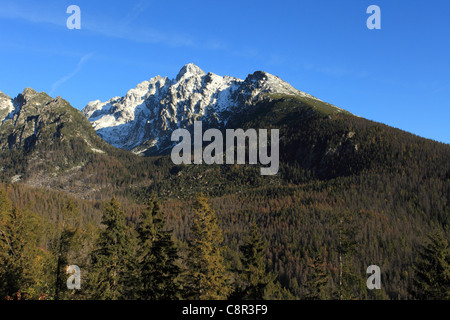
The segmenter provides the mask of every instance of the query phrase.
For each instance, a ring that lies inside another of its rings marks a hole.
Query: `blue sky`
[[[365,118],[381,122],[438,141],[450,144],[450,1],[361,0],[271,1],[260,0],[222,1],[211,0],[131,1],[39,1],[1,0],[0,8],[0,90],[13,97],[28,87],[67,99],[75,108],[82,109],[89,101],[99,99],[104,101],[114,96],[121,96],[140,82],[157,75],[175,77],[182,65],[193,62],[207,72],[244,78],[251,72],[262,70],[278,76],[299,89]],[[381,30],[370,30],[366,27],[367,7],[374,4],[381,8]],[[66,27],[67,7],[73,4],[81,8],[81,30],[70,30]]]

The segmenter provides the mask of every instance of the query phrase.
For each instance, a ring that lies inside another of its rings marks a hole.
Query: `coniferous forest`
[[[450,180],[450,146],[418,137],[406,132],[344,113],[334,114],[319,112],[304,102],[291,98],[276,98],[260,102],[251,112],[236,115],[228,125],[237,128],[280,128],[280,169],[276,176],[261,176],[258,165],[174,165],[168,156],[142,157],[109,146],[102,142],[75,111],[66,112],[72,122],[55,123],[56,136],[49,125],[39,138],[26,146],[6,147],[1,151],[2,181],[0,188],[0,299],[67,300],[185,300],[276,300],[431,299],[448,300],[450,296],[449,216]],[[367,288],[367,267],[377,265],[381,271],[381,289]],[[67,289],[67,280],[73,275],[66,268],[74,265],[79,267],[81,279],[80,288]],[[106,150],[104,154],[89,152],[84,141],[89,138],[91,144]],[[89,137],[81,137],[76,128],[81,126]],[[10,177],[21,175],[21,181],[13,181]],[[77,119],[81,125],[70,124]]]

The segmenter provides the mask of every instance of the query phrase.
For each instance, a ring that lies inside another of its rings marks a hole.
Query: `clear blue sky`
[[[26,87],[49,93],[52,97],[61,96],[80,110],[90,101],[97,99],[104,101],[114,96],[122,95],[142,81],[157,75],[174,77],[185,63],[193,62],[207,72],[244,78],[250,73],[261,70],[277,75],[297,88],[363,117],[390,125],[438,141],[450,143],[450,0],[411,1],[397,0],[318,0],[312,1],[290,0],[266,1],[262,0],[220,1],[215,0],[127,1],[87,1],[75,0],[35,1],[1,0],[0,8],[0,91],[14,97]],[[81,8],[81,30],[70,30],[66,27],[67,7],[73,3]],[[370,30],[366,27],[367,7],[374,4],[381,8],[381,30]]]

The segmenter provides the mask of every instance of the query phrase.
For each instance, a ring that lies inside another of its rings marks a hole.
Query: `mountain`
[[[65,139],[65,134],[72,136],[80,135],[86,138],[86,143],[91,143],[92,138],[96,140],[95,136],[87,138],[92,131],[87,126],[75,128],[73,133],[63,129],[65,125],[77,122],[86,125],[77,112],[70,106],[68,102],[59,97],[53,99],[43,92],[38,93],[34,89],[26,88],[23,92],[13,99],[3,94],[1,95],[0,108],[1,133],[0,150],[22,150],[26,153],[30,151],[36,146],[44,145],[49,142],[53,143],[57,141],[61,141]]]
[[[96,192],[119,182],[121,175],[117,173],[126,170],[127,164],[135,162],[129,160],[133,155],[110,146],[98,136],[88,121],[79,110],[75,109],[66,101],[60,97],[52,98],[44,92],[37,92],[33,89],[27,88],[13,99],[0,92],[0,176],[2,181],[13,182],[21,181],[29,186],[57,190],[62,190],[83,197],[90,197]]]
[[[255,72],[244,80],[207,74],[191,64],[183,67],[175,80],[157,77],[130,90],[125,97],[89,104],[81,113],[60,97],[55,98],[28,88],[13,99],[0,92],[0,176],[13,203],[22,208],[29,208],[51,224],[64,218],[62,213],[67,199],[75,199],[83,220],[99,225],[103,203],[114,195],[123,203],[130,226],[138,221],[139,208],[154,198],[159,199],[170,230],[174,230],[174,237],[181,242],[185,241],[192,223],[192,200],[200,193],[207,195],[224,231],[225,244],[230,248],[226,253],[232,267],[237,267],[239,247],[252,224],[256,223],[268,245],[265,250],[267,267],[276,273],[281,283],[297,297],[304,299],[308,293],[307,282],[315,275],[310,265],[318,255],[325,261],[328,277],[327,292],[329,297],[337,299],[341,236],[354,247],[343,254],[345,297],[359,299],[387,298],[396,299],[411,299],[410,289],[415,280],[413,265],[417,258],[416,250],[424,242],[426,233],[440,231],[450,240],[450,146],[359,117],[293,88],[278,78],[262,72]],[[280,166],[277,175],[261,176],[258,165],[174,165],[167,154],[171,130],[180,127],[188,127],[199,117],[209,126],[221,129],[231,128],[280,129]],[[382,290],[365,291],[366,270],[369,265],[379,265],[382,275]],[[42,247],[49,251],[51,246],[45,241],[47,233],[42,231]],[[99,137],[114,140],[123,150],[109,144]],[[94,243],[94,237],[87,237],[87,243]]]
[[[324,103],[318,99],[308,94],[298,90],[276,76],[260,71],[255,72],[247,76],[245,80],[227,76],[222,77],[211,72],[206,73],[197,66],[191,63],[182,67],[175,79],[158,76],[137,85],[135,89],[129,90],[125,96],[111,98],[108,102],[92,101],[81,111],[89,120],[99,136],[112,145],[119,148],[149,155],[166,153],[173,144],[170,140],[170,133],[177,128],[191,128],[195,120],[202,120],[205,126],[224,128],[232,115],[249,109],[259,101],[266,99],[273,94],[297,97],[307,99],[317,103]],[[343,111],[335,106],[328,105],[331,109],[338,112]]]

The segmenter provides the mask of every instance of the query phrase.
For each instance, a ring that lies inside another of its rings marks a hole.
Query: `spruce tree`
[[[258,300],[262,300],[266,298],[267,290],[270,286],[273,286],[276,275],[270,273],[266,271],[265,256],[265,243],[260,235],[259,231],[256,224],[253,224],[249,235],[242,246],[240,246],[241,258],[243,269],[240,273],[240,284],[239,284],[235,294],[235,298],[239,299]]]
[[[216,215],[209,205],[208,200],[205,196],[200,195],[194,204],[194,219],[191,231],[192,235],[188,243],[188,248],[186,281],[186,294],[188,298],[198,300],[220,300],[227,299],[231,291],[229,280],[229,274],[227,270],[223,256],[223,249],[222,245],[223,239],[222,231],[218,224]]]
[[[58,300],[61,298],[67,298],[67,294],[66,281],[67,281],[66,268],[69,264],[69,258],[70,252],[75,245],[77,230],[80,226],[81,221],[79,211],[74,200],[69,200],[62,211],[62,215],[58,222],[58,231],[59,233],[54,241],[54,246],[53,250],[56,257],[55,284],[54,300]]]
[[[139,243],[138,248],[139,276],[139,298],[153,300],[171,300],[180,298],[180,291],[178,283],[178,277],[180,273],[180,269],[177,264],[178,256],[178,252],[175,244],[172,238],[172,231],[165,231],[165,218],[157,201],[153,201],[152,205],[148,205],[146,209],[141,212],[140,221],[138,228],[138,239]]]
[[[324,300],[329,298],[326,289],[328,282],[329,276],[326,268],[326,264],[320,255],[317,255],[309,266],[312,270],[307,279],[306,287],[307,293],[305,298],[309,300]]]
[[[416,273],[415,284],[416,288],[413,292],[416,298],[427,300],[450,300],[450,256],[448,243],[441,233],[428,234],[428,242],[426,245],[419,248],[419,258],[417,263],[414,268]]]
[[[0,201],[3,202],[2,215],[0,218],[0,299],[32,299],[39,298],[43,293],[38,285],[40,280],[39,277],[42,273],[42,265],[37,261],[42,261],[44,253],[38,247],[38,230],[39,226],[35,220],[33,214],[28,211],[26,216],[23,211],[18,209],[17,207],[7,208],[9,201]],[[0,196],[3,200],[6,195],[2,192]]]
[[[134,242],[129,229],[126,224],[125,213],[114,196],[111,201],[104,208],[102,219],[102,224],[106,227],[100,233],[96,244],[96,248],[93,252],[91,257],[92,261],[92,269],[90,273],[90,278],[91,294],[92,298],[102,300],[115,300],[128,298],[131,293],[132,270],[134,247]]]
[[[0,294],[2,299],[16,295],[21,291],[23,292],[26,284],[29,280],[27,270],[29,266],[28,261],[24,259],[25,239],[21,236],[23,228],[23,217],[18,209],[14,208],[15,209],[10,209],[6,216],[2,217],[2,222],[0,226]]]

